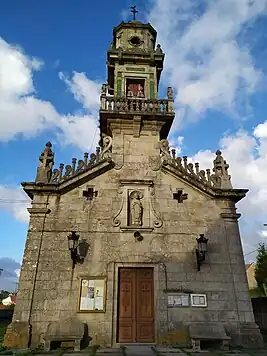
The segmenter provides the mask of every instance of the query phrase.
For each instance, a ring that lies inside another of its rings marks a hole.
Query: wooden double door
[[[132,343],[136,342],[141,343],[146,343],[154,342],[154,293],[153,268],[120,268],[119,271],[118,308],[117,342],[124,343]]]

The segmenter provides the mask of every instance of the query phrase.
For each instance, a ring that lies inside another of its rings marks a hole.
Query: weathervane
[[[130,9],[131,7],[131,11],[133,14],[133,19],[135,22],[136,18],[136,14],[138,13],[138,10],[136,10],[136,6],[131,6]]]

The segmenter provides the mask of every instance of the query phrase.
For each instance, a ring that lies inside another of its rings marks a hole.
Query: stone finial
[[[44,150],[41,154],[39,158],[40,163],[38,168],[37,170],[36,183],[48,183],[51,178],[53,165],[54,165],[54,154],[51,149],[52,145],[51,142],[48,142]]]
[[[231,182],[231,177],[228,173],[228,170],[229,166],[222,156],[221,150],[217,150],[216,153],[216,157],[213,162],[214,167],[213,170],[214,174],[211,177],[215,180],[214,185],[216,188],[225,189],[233,189]]]
[[[107,88],[107,84],[102,84],[101,89],[101,97],[106,96]]]
[[[173,91],[172,87],[168,87],[167,92],[167,96],[168,100],[173,100]]]
[[[163,54],[163,52],[161,48],[161,45],[159,44],[157,44],[156,51],[155,50],[156,54]]]

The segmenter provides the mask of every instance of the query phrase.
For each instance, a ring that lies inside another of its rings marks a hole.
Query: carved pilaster
[[[124,205],[124,201],[122,193],[123,193],[123,191],[122,187],[119,187],[118,192],[118,196],[119,196],[121,200],[119,208],[114,215],[112,219],[112,225],[115,227],[117,227],[121,225],[121,221],[119,217],[119,216],[121,213]]]
[[[163,222],[163,221],[159,213],[157,212],[155,204],[155,188],[156,187],[152,186],[150,188],[150,199],[152,212],[154,216],[153,225],[154,227],[159,228],[162,226]]]
[[[136,137],[140,137],[141,125],[141,116],[134,116],[133,119],[133,136]]]
[[[124,137],[121,127],[121,121],[122,120],[118,119],[111,122],[110,121],[110,126],[112,133],[113,139],[112,156],[112,160],[114,164],[114,169],[119,170],[123,167],[124,163]]]

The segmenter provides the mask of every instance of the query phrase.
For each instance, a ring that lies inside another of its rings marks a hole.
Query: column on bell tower
[[[124,162],[128,158],[132,160],[148,160],[150,154],[159,154],[158,141],[167,137],[174,118],[172,89],[168,87],[167,99],[158,99],[158,90],[161,73],[163,69],[164,55],[160,45],[156,45],[157,32],[149,23],[145,24],[137,21],[121,22],[113,31],[113,40],[107,54],[107,64],[108,74],[107,83],[102,86],[100,116],[100,135],[106,134],[113,137],[113,154],[123,155]]]

